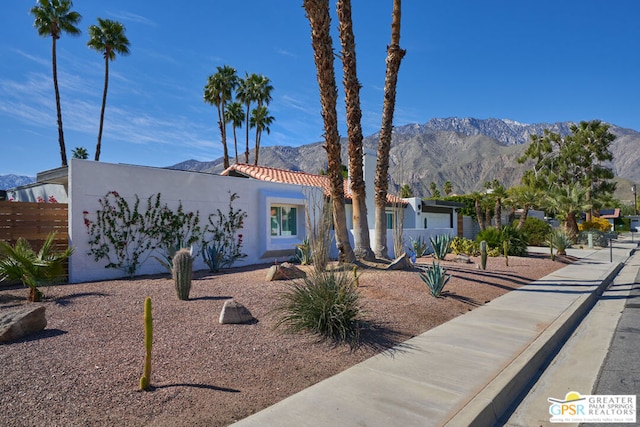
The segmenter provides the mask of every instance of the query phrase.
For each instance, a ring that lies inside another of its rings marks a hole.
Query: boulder
[[[306,277],[306,273],[291,263],[286,262],[281,264],[271,266],[267,273],[266,281],[298,279]]]
[[[404,252],[400,257],[396,258],[392,263],[387,266],[387,270],[413,270],[413,265],[409,256]]]
[[[453,260],[454,262],[461,263],[472,263],[472,262],[469,256],[465,254],[458,254]]]
[[[45,307],[41,305],[30,305],[27,307],[21,308],[17,310],[5,311],[0,312],[0,342],[14,341],[38,332],[46,328],[47,322],[45,315]]]
[[[249,323],[255,320],[249,310],[243,305],[239,303],[232,299],[225,302],[221,311],[219,319],[219,324],[236,324]]]

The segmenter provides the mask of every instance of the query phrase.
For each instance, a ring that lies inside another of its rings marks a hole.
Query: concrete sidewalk
[[[234,424],[240,426],[448,426],[493,425],[507,410],[515,399],[573,331],[583,317],[593,306],[598,296],[617,274],[636,245],[622,241],[614,243],[614,250],[574,250],[569,253],[582,259],[531,284],[510,292],[495,300],[346,370],[251,416]]]

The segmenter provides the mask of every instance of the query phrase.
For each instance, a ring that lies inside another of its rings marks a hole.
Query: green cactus
[[[176,290],[177,292],[178,299],[183,300],[188,300],[191,286],[193,265],[193,258],[189,249],[184,248],[175,253],[173,260],[173,266],[172,273]]]
[[[484,239],[480,244],[481,258],[481,266],[482,270],[486,270],[487,258],[488,257],[487,252],[487,243]]]
[[[357,271],[357,266],[354,265],[353,269],[354,281],[355,286],[358,287],[359,285],[359,277]]]
[[[140,379],[140,390],[148,390],[150,386],[151,364],[152,338],[153,333],[152,314],[151,297],[146,297],[144,305],[144,315],[145,337],[145,359],[143,375]]]
[[[508,256],[509,242],[506,240],[504,240],[503,243],[503,252],[505,259],[505,263],[507,267],[509,265],[508,260]]]

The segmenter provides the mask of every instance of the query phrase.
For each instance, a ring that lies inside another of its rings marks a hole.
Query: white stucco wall
[[[279,250],[292,250],[295,243],[300,243],[306,232],[303,209],[307,194],[320,191],[313,188],[216,175],[138,166],[112,164],[72,158],[69,169],[69,229],[70,243],[75,248],[69,264],[69,278],[71,283],[119,278],[125,274],[118,270],[104,268],[106,261],[97,262],[87,254],[89,250],[89,235],[84,224],[83,210],[89,212],[88,219],[95,219],[95,213],[100,207],[99,201],[107,192],[115,190],[131,204],[137,194],[140,199],[142,210],[149,196],[161,193],[161,203],[176,209],[181,201],[185,212],[199,211],[201,227],[208,224],[208,216],[219,209],[226,215],[228,211],[229,192],[238,194],[239,198],[233,202],[233,207],[248,212],[244,223],[242,252],[248,255],[233,266],[265,263],[271,263],[275,260],[269,254]],[[269,203],[283,203],[301,206],[298,212],[298,238],[271,238],[269,231]],[[152,257],[139,269],[138,274],[152,274],[165,272],[164,268]],[[207,269],[198,249],[194,269]]]
[[[46,202],[49,202],[49,197],[53,196],[58,203],[68,203],[68,197],[67,192],[63,185],[59,184],[46,184],[34,183],[30,185],[23,186],[18,189],[13,189],[8,191],[8,199],[23,202],[37,202],[39,197]]]

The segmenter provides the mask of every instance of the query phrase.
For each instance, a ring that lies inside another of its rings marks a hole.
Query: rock
[[[387,268],[389,270],[409,270],[413,269],[413,266],[411,260],[407,254],[403,253],[400,257],[396,258]]]
[[[280,264],[271,266],[267,274],[266,281],[282,280],[286,280],[302,278],[306,277],[306,273],[294,265],[287,262]]]
[[[232,299],[225,302],[221,311],[219,319],[219,324],[239,324],[252,322],[254,318],[248,309],[243,305],[239,303]]]
[[[469,256],[465,254],[458,254],[453,260],[454,262],[461,263],[472,263],[472,262]]]
[[[45,307],[41,305],[36,307],[31,305],[17,310],[0,312],[0,342],[6,342],[16,340],[38,332],[46,328],[47,322],[45,315]]]

